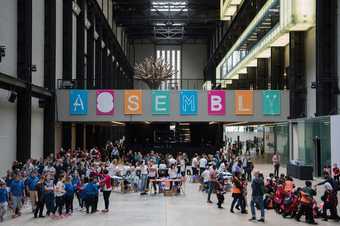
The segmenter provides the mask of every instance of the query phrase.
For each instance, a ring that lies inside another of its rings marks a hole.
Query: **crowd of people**
[[[115,187],[121,187],[125,192],[129,187],[134,191],[139,191],[142,196],[148,193],[150,182],[152,182],[154,194],[162,191],[161,183],[154,181],[159,178],[178,179],[176,183],[170,184],[171,189],[175,190],[179,193],[182,179],[186,174],[185,169],[189,161],[186,154],[179,153],[175,156],[169,154],[163,155],[152,151],[144,155],[139,152],[127,151],[123,145],[108,142],[107,146],[101,150],[95,147],[89,151],[77,150],[61,150],[45,159],[35,160],[30,159],[23,163],[15,161],[5,177],[0,179],[0,221],[3,221],[6,211],[10,210],[13,219],[21,215],[23,204],[31,202],[32,212],[35,218],[49,216],[54,219],[64,218],[71,215],[74,210],[74,203],[78,203],[79,208],[89,213],[94,213],[98,211],[98,205],[99,193],[102,192],[105,207],[101,212],[106,213],[109,211],[110,201],[110,195]],[[77,201],[73,201],[76,197]]]
[[[251,195],[249,204],[251,212],[251,216],[250,221],[254,221],[265,222],[265,210],[273,209],[284,217],[288,217],[295,218],[298,222],[304,214],[306,218],[306,222],[310,224],[316,224],[315,218],[321,217],[325,221],[332,219],[336,221],[340,220],[337,209],[338,203],[337,193],[340,187],[339,180],[340,170],[335,164],[332,170],[324,171],[325,180],[312,186],[312,181],[305,181],[305,186],[301,187],[297,187],[292,178],[283,174],[279,174],[280,164],[280,156],[277,152],[272,156],[273,168],[273,173],[270,173],[266,179],[260,171],[253,172],[254,166],[251,158],[239,156],[232,153],[230,148],[217,152],[213,159],[220,159],[220,156],[228,156],[222,161],[213,161],[209,162],[204,156],[197,160],[192,161],[200,163],[192,166],[200,169],[200,175],[203,184],[205,184],[206,189],[202,189],[208,193],[207,203],[212,203],[211,198],[212,191],[215,190],[218,202],[217,203],[218,208],[223,208],[224,195],[229,189],[232,183],[230,191],[232,197],[232,201],[230,205],[230,212],[234,213],[235,209],[239,210],[243,215],[248,213],[247,207],[248,207],[247,199],[248,193],[248,183],[250,183]],[[321,202],[318,206],[316,199],[317,191],[318,186],[324,186],[324,192],[321,197]],[[260,218],[256,219],[256,209],[260,209]],[[201,170],[205,166],[207,170]],[[228,178],[226,171],[230,173]]]
[[[159,181],[163,179],[177,181],[170,183],[170,189],[179,195],[181,186],[188,174],[192,175],[191,181],[200,180],[202,189],[207,192],[207,202],[212,203],[211,195],[216,194],[218,208],[223,208],[224,196],[230,191],[232,198],[230,205],[230,212],[233,213],[237,210],[246,215],[250,207],[251,216],[250,221],[265,222],[265,210],[273,209],[284,217],[292,217],[299,221],[302,215],[306,215],[306,223],[315,224],[315,218],[321,217],[325,220],[331,219],[339,220],[337,209],[338,202],[337,198],[340,170],[334,165],[332,172],[325,171],[325,180],[313,187],[311,181],[306,181],[304,188],[296,187],[293,179],[283,174],[279,175],[280,159],[279,154],[275,153],[272,158],[274,170],[266,179],[260,171],[256,170],[252,158],[248,155],[243,156],[234,145],[230,144],[213,154],[194,154],[191,159],[185,153],[171,154],[162,154],[152,151],[144,154],[127,149],[122,145],[108,142],[107,146],[101,150],[95,147],[89,151],[77,150],[61,150],[45,159],[35,160],[30,159],[23,163],[15,161],[5,177],[0,180],[0,221],[4,220],[7,211],[15,218],[20,216],[24,203],[30,203],[32,213],[35,218],[42,218],[48,216],[54,219],[58,219],[73,215],[75,203],[80,210],[90,214],[98,211],[98,200],[102,197],[105,206],[100,212],[107,213],[110,208],[110,196],[115,189],[120,187],[125,191],[130,189],[143,195],[153,192],[155,194],[164,192],[164,185]],[[317,187],[323,185],[326,190],[321,198],[322,204],[317,206],[316,199]],[[256,209],[260,210],[260,218],[256,218]],[[248,188],[251,194],[249,203],[248,194]]]

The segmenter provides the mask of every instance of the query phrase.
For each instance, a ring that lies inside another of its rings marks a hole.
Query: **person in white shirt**
[[[196,153],[195,156],[192,160],[192,165],[191,163],[192,167],[192,172],[194,176],[197,176],[198,174],[198,167],[199,165],[198,156]]]
[[[176,158],[175,160],[171,154],[169,157],[168,163],[170,165],[168,166],[175,165],[177,164]]]
[[[64,204],[64,195],[66,191],[65,190],[64,180],[63,176],[61,177],[60,177],[56,185],[55,186],[55,193],[56,209],[58,212],[60,217],[62,214],[62,212]]]
[[[153,163],[155,162],[151,161],[149,162],[148,171],[148,175],[147,188],[149,188],[150,180],[155,180],[157,177],[157,170],[158,172],[157,166]],[[157,194],[157,192],[156,181],[153,181],[153,183],[154,193]]]
[[[148,183],[147,184],[148,178],[148,171],[147,166],[146,166],[144,161],[143,161],[140,166],[141,178],[140,185],[141,195],[145,195],[146,193],[146,191]]]
[[[200,174],[201,176],[206,167],[208,162],[205,156],[203,155],[201,159],[199,161]]]

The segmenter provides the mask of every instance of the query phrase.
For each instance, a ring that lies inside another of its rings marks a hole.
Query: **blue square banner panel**
[[[87,115],[88,113],[88,92],[84,90],[71,90],[69,93],[69,111],[70,115]]]
[[[198,96],[197,91],[181,91],[180,96],[180,114],[183,115],[197,115],[198,111]]]

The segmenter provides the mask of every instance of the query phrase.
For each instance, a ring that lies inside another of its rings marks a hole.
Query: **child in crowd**
[[[54,217],[55,213],[55,207],[54,190],[54,179],[52,175],[52,174],[48,173],[47,177],[44,184],[44,191],[45,189],[44,195],[44,199],[46,206],[47,211],[46,214],[48,216]]]
[[[71,179],[68,175],[65,180],[65,193],[64,198],[66,210],[66,215],[73,213],[73,202],[75,190],[75,188],[71,181]]]
[[[14,218],[21,215],[21,210],[24,198],[25,198],[25,187],[24,183],[19,174],[16,174],[13,181],[12,182],[10,188],[11,199],[12,203],[13,213],[12,218]]]
[[[35,187],[35,193],[34,197],[36,198],[35,203],[36,209],[35,207],[34,213],[34,217],[37,218],[39,212],[39,218],[43,218],[44,202],[44,195],[45,191],[44,188],[45,178],[46,177],[42,176],[37,183]]]
[[[224,201],[224,197],[225,191],[224,192],[224,187],[223,183],[224,185],[223,177],[222,179],[217,181],[215,185],[216,186],[215,188],[218,202],[217,205],[219,209],[223,209],[222,205]]]
[[[0,222],[3,222],[4,216],[6,213],[7,208],[8,204],[8,194],[6,184],[1,178],[0,180]]]
[[[62,176],[61,175],[55,187],[55,199],[56,205],[55,210],[58,211],[60,217],[62,216],[62,212],[64,204],[64,196],[66,192],[65,189],[64,181],[63,183],[64,177]]]
[[[86,184],[84,188],[84,197],[86,208],[86,213],[90,213],[89,210],[91,206],[91,213],[95,213],[97,211],[96,206],[97,208],[98,196],[98,187],[96,183],[95,182],[93,177],[92,176],[89,180],[89,183]]]

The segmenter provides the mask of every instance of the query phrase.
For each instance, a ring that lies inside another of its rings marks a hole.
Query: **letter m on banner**
[[[87,115],[88,111],[88,92],[84,90],[71,90],[69,93],[69,111],[70,115]]]
[[[180,96],[180,114],[183,115],[196,115],[198,112],[198,96],[197,91],[181,91]]]

